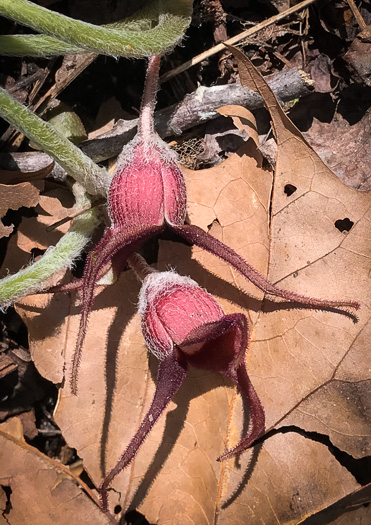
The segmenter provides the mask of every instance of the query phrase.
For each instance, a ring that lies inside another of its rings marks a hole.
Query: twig
[[[291,15],[301,10],[315,2],[315,0],[305,0],[300,3],[290,8],[285,11],[274,16],[265,21],[260,23],[225,41],[226,45],[233,45],[250,36]],[[160,83],[166,82],[173,77],[219,52],[226,49],[224,43],[220,43],[206,51],[194,57],[190,60],[170,71],[160,77]]]
[[[183,101],[155,113],[156,130],[162,138],[180,134],[184,131],[202,123],[209,121],[220,116],[216,109],[224,105],[242,105],[252,110],[256,110],[264,106],[262,98],[255,92],[238,84],[229,84],[210,88],[200,87],[194,92],[186,96]],[[98,162],[117,156],[121,151],[123,146],[136,135],[137,119],[132,120],[119,120],[111,131],[81,144],[81,148],[89,157]],[[308,75],[294,67],[288,70],[282,71],[267,78],[269,84],[278,98],[284,103],[310,93],[314,83]],[[38,152],[28,153],[26,158],[25,153],[0,153],[0,169],[17,169],[18,161],[20,170],[24,165],[24,172],[31,165],[33,170],[46,164],[45,154]],[[53,171],[53,176],[59,175],[59,179],[63,174],[61,168],[57,165]]]
[[[155,124],[156,130],[162,138],[179,135],[184,131],[198,125],[209,121],[220,116],[216,109],[222,106],[231,104],[244,106],[254,111],[264,106],[263,99],[255,92],[238,84],[219,85],[208,88],[201,86],[194,92],[186,96],[183,101],[155,113]],[[121,150],[124,144],[128,142],[135,134],[137,120],[119,120],[111,131],[92,140],[85,141],[81,146],[82,150],[97,162],[116,156]],[[310,93],[314,83],[309,76],[296,68],[280,72],[270,77],[269,84],[278,98],[283,102],[289,101]]]
[[[353,0],[347,0],[347,2],[361,30],[365,30],[367,27],[367,25],[364,20]]]
[[[98,55],[94,53],[87,53],[89,54],[67,55],[65,56],[61,67],[57,72],[61,70],[68,60],[70,60],[74,63],[72,68],[68,69],[67,73],[61,80],[56,82],[40,99],[33,107],[34,111],[40,107],[41,115],[46,108],[49,102],[54,99],[75,79],[96,59]]]

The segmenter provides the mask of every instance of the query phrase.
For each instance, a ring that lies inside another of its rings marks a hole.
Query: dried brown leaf
[[[27,182],[41,180],[45,179],[52,171],[54,166],[54,162],[49,162],[46,166],[36,170],[21,171],[9,170],[0,169],[0,180],[2,184],[8,184],[12,185]]]
[[[51,186],[47,186],[47,190],[40,195],[34,205],[38,204],[35,211],[37,215],[27,218],[23,218],[17,230],[16,234],[12,236],[8,243],[6,255],[2,265],[2,276],[17,272],[22,266],[26,266],[32,261],[33,255],[33,250],[45,250],[50,246],[56,244],[64,233],[70,228],[68,222],[49,232],[46,228],[62,218],[72,214],[72,208],[74,204],[74,200],[71,193],[67,188]],[[23,185],[9,186],[4,187],[12,189],[25,185],[28,187],[33,185],[24,182]]]
[[[359,36],[359,38],[354,39],[346,54],[344,55],[344,59],[349,65],[358,75],[365,84],[367,86],[371,87],[371,72],[370,74],[371,64],[370,56],[371,48],[371,26],[368,26],[367,31],[365,29]],[[362,34],[365,34],[365,41],[362,40]]]
[[[62,384],[64,376],[64,345],[63,338],[59,341],[59,334],[64,332],[68,326],[68,320],[70,305],[70,301],[69,297],[62,294],[45,294],[28,296],[17,303],[16,310],[26,322],[30,341],[30,351],[32,359],[37,369],[41,375],[50,381],[56,384]]]
[[[351,323],[346,317],[329,312],[293,311],[278,309],[269,313],[262,313],[255,329],[255,348],[261,359],[260,369],[265,372],[256,386],[266,400],[267,426],[303,423],[303,411],[312,421],[303,426],[322,433],[326,427],[336,445],[358,457],[370,453],[370,426],[366,416],[369,409],[366,381],[371,377],[369,368],[364,368],[369,316],[369,283],[370,259],[369,227],[370,205],[369,196],[347,187],[326,167],[281,109],[270,89],[244,55],[237,50],[233,50],[238,59],[241,79],[246,75],[251,75],[271,114],[278,145],[271,223],[271,237],[269,279],[283,287],[309,296],[355,298],[362,303],[358,323]],[[353,224],[350,231],[340,231],[335,225],[345,219]],[[284,192],[287,183],[296,188],[290,197]]]
[[[272,195],[272,175],[262,169],[262,159],[252,140],[225,162],[209,170],[185,171],[189,200],[189,219],[236,250],[262,273],[281,286],[299,293],[320,297],[359,300],[362,304],[359,322],[355,325],[347,315],[329,311],[314,311],[266,301],[263,295],[227,265],[197,248],[161,240],[158,267],[164,270],[170,263],[182,274],[190,275],[220,299],[226,312],[244,312],[250,317],[252,341],[247,356],[249,373],[266,410],[267,428],[295,425],[329,435],[333,443],[359,458],[367,453],[370,441],[364,437],[369,432],[361,406],[368,402],[364,388],[370,375],[365,355],[367,335],[369,288],[369,250],[367,222],[369,199],[367,195],[348,188],[327,169],[285,115],[261,79],[254,76],[271,111],[278,144],[277,168]],[[196,524],[299,523],[358,490],[359,486],[352,475],[334,458],[326,446],[288,428],[268,437],[262,445],[244,453],[239,460],[217,463],[216,458],[224,449],[238,441],[243,420],[239,397],[220,375],[192,370],[180,391],[139,452],[133,464],[115,479],[110,493],[112,506],[118,503],[124,508],[137,507],[151,521],[163,525],[185,521]],[[55,417],[70,447],[75,447],[94,483],[99,484],[105,471],[113,467],[134,433],[153,396],[156,359],[147,357],[136,309],[139,286],[131,272],[125,272],[116,284],[99,292],[92,314],[84,350],[78,397],[71,396],[68,387],[62,389]],[[79,307],[75,304],[53,343],[64,351],[68,375],[79,324]],[[340,232],[335,223],[346,218],[354,223],[350,231]],[[241,58],[241,80],[251,72]],[[39,341],[32,341],[33,355],[43,352]],[[294,186],[295,190],[289,197],[285,191],[286,184]],[[40,323],[46,313],[40,312]]]
[[[26,182],[11,186],[0,184],[0,219],[4,216],[9,209],[16,210],[22,207],[33,207],[37,205],[39,198],[40,186]],[[13,226],[6,226],[0,221],[0,237],[7,237],[13,232]]]
[[[68,443],[77,449],[84,461],[84,466],[96,484],[100,483],[104,472],[113,466],[133,434],[154,393],[155,360],[151,359],[149,365],[135,306],[140,285],[131,273],[127,271],[117,283],[99,293],[92,314],[84,350],[84,362],[79,380],[79,397],[70,396],[68,384],[61,394],[55,417]],[[129,469],[115,479],[114,486],[122,494],[111,493],[111,504],[120,503],[125,509],[132,499],[138,505],[158,472],[163,495],[176,485],[176,494],[181,495],[185,502],[194,501],[188,510],[196,523],[203,523],[206,503],[208,518],[213,518],[222,465],[215,461],[225,448],[225,435],[232,392],[221,377],[204,372],[192,372],[171,406],[169,415],[161,419],[137,456],[133,470]],[[193,221],[205,227],[216,218],[214,209],[219,210],[220,220],[226,223],[226,233],[236,218],[231,213],[237,214],[243,236],[249,231],[249,245],[254,246],[255,265],[266,272],[268,257],[268,228],[250,227],[251,217],[256,215],[257,223],[266,217],[271,185],[271,175],[260,168],[261,158],[250,140],[243,150],[213,170],[201,172],[188,172],[190,205],[189,214]],[[69,320],[59,333],[56,346],[60,348],[64,345],[68,373],[79,324],[79,306],[72,308]],[[236,302],[234,311],[239,311],[239,305],[256,304],[254,300],[223,281],[216,279],[222,297],[228,291],[228,299]],[[239,199],[247,198],[251,208],[245,212],[232,209],[236,191]],[[189,249],[183,246],[188,252],[186,260],[186,273],[197,273],[199,267],[193,268],[189,257]],[[228,266],[221,263],[218,271],[230,279],[232,275]],[[43,353],[42,344],[36,342],[30,346],[34,355]],[[200,467],[204,474],[196,483],[198,496],[194,496],[196,478]],[[256,153],[256,159],[246,155],[247,151]],[[201,188],[208,188],[208,200]],[[146,470],[153,461],[149,476]],[[176,480],[172,474],[175,468],[177,473]],[[203,271],[203,278],[208,277],[207,272]],[[210,265],[215,265],[215,260],[210,260]]]
[[[315,150],[328,167],[350,187],[361,190],[370,190],[371,186],[371,176],[370,172],[371,158],[371,153],[369,145],[370,141],[371,117],[371,107],[357,123],[350,124],[347,120],[342,118],[341,115],[336,115],[330,123],[325,123],[315,119],[305,136]]]
[[[69,469],[41,453],[8,430],[9,426],[0,425],[0,477],[1,485],[11,489],[10,500],[11,506],[6,515],[6,522],[14,524],[29,523],[36,523],[40,525],[75,523],[78,515],[78,522],[84,524],[106,524],[110,522],[99,509],[94,501],[96,497],[86,486],[89,496],[82,491],[82,483],[78,486],[76,478],[69,474]]]

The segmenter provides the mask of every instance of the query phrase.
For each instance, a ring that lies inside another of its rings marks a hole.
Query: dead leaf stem
[[[207,50],[181,65],[166,73],[160,77],[160,83],[166,82],[171,78],[185,71],[191,67],[214,55],[215,54],[226,49],[226,45],[233,45],[250,36],[270,26],[295,13],[307,7],[316,1],[314,0],[304,0],[304,1],[272,17],[267,20],[256,25],[225,41],[225,43],[221,43]]]

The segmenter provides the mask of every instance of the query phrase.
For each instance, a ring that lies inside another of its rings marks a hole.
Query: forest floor
[[[371,189],[371,150],[370,145],[371,111],[371,13],[369,1],[356,1],[360,18],[356,19],[349,3],[344,0],[308,2],[308,6],[286,17],[285,11],[299,3],[288,0],[265,0],[250,2],[239,0],[195,0],[192,23],[182,44],[164,58],[161,68],[163,79],[158,95],[157,110],[166,115],[166,109],[172,106],[179,112],[179,134],[174,133],[163,124],[163,135],[178,153],[182,164],[192,171],[212,169],[233,155],[246,139],[246,129],[239,129],[231,118],[215,117],[219,97],[228,101],[228,88],[240,80],[236,61],[228,51],[214,52],[214,46],[249,30],[249,34],[234,44],[245,52],[262,75],[278,86],[279,99],[286,113],[303,134],[307,142],[338,178],[348,187],[363,193]],[[71,58],[41,59],[0,57],[0,83],[21,103],[44,111],[43,117],[50,120],[63,111],[71,112],[75,120],[68,131],[75,140],[88,148],[104,132],[108,138],[115,133],[116,122],[120,119],[126,123],[138,116],[147,61],[100,56],[84,62]],[[75,449],[67,446],[64,434],[53,419],[60,383],[43,377],[31,358],[28,328],[24,321],[25,315],[11,307],[0,315],[0,420],[4,425],[15,419],[21,422],[25,441],[45,455],[74,470],[89,487],[93,486]],[[47,233],[39,228],[51,227],[73,207],[72,196],[63,182],[47,178],[50,164],[32,144],[4,122],[0,120],[0,184],[13,185],[15,173],[18,183],[32,180],[46,200],[33,204],[25,197],[16,209],[9,209],[1,198],[0,278],[36,259],[66,231],[68,224]],[[118,20],[140,6],[141,2],[113,2],[109,0],[45,0],[38,3],[73,17],[97,24]],[[333,499],[305,511],[307,518],[285,515],[279,523],[338,524],[367,522],[369,494],[358,501],[336,507]],[[357,481],[360,488],[370,487],[370,457],[346,452],[332,443],[326,435],[316,433],[316,439],[331,450],[341,464]],[[259,102],[254,109],[264,166],[273,171],[277,148],[267,110]],[[213,117],[202,116],[185,97],[193,95],[201,87],[225,86],[204,110]],[[3,490],[0,522],[18,524],[9,518],[14,501],[7,482],[1,477]],[[121,521],[135,525],[148,523],[145,508],[131,509]],[[0,18],[0,29],[3,34],[26,32],[25,28]],[[282,74],[294,68],[304,81],[287,87]],[[354,223],[345,215],[338,218],[336,229],[347,234]],[[149,243],[146,253],[150,262],[156,262],[159,248]],[[206,56],[180,73],[177,69],[202,53]],[[82,275],[83,257],[72,272],[74,276]],[[285,191],[288,198],[298,188],[292,184],[286,184]],[[21,167],[14,171],[13,160],[18,154]],[[105,159],[105,166],[112,167],[115,159]],[[256,26],[269,20],[269,24],[257,31]],[[346,514],[352,505],[359,514]],[[115,514],[120,515],[122,507],[117,502]],[[239,104],[238,96],[229,104]],[[21,156],[30,151],[33,157]]]

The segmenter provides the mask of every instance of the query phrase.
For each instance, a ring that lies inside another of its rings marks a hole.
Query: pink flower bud
[[[224,316],[223,310],[216,300],[189,277],[182,276],[172,271],[153,273],[147,277],[142,287],[139,298],[139,311],[142,316],[142,330],[148,348],[158,359],[162,360],[173,352],[175,345],[181,346],[188,334],[206,324],[221,320]]]
[[[248,343],[248,325],[246,317],[242,314],[225,315],[217,301],[191,279],[170,271],[151,273],[146,277],[139,296],[139,311],[142,317],[142,329],[145,340],[151,352],[160,360],[158,370],[155,395],[149,410],[133,438],[117,464],[106,477],[100,488],[103,504],[103,508],[107,508],[107,488],[117,474],[131,462],[155,423],[170,401],[182,385],[189,365],[208,370],[218,371],[229,377],[236,385],[250,410],[251,421],[247,433],[235,447],[226,451],[218,460],[226,459],[240,453],[250,446],[262,433],[265,423],[264,410],[248,376],[244,358]]]
[[[118,274],[124,268],[129,256],[149,238],[160,233],[167,227],[192,244],[202,248],[228,263],[265,293],[316,308],[360,307],[358,302],[347,300],[340,301],[312,298],[279,288],[268,280],[245,261],[239,254],[195,225],[184,224],[186,212],[186,188],[182,173],[177,165],[175,153],[155,134],[153,121],[160,57],[150,57],[138,126],[138,134],[122,151],[109,189],[108,208],[112,223],[105,231],[102,239],[88,257],[82,282],[65,289],[65,291],[82,287],[82,302],[80,326],[72,365],[71,386],[72,393],[77,394],[77,377],[89,315],[93,305],[95,285],[111,260]],[[152,309],[145,330],[146,335],[151,328],[153,334],[147,338],[152,351],[161,359],[168,355],[174,343],[178,347],[178,351],[188,355],[189,363],[191,352],[195,353],[192,363],[196,366],[206,365],[210,368],[211,362],[206,351],[206,338],[203,342],[195,342],[193,348],[186,342],[191,335],[196,340],[202,331],[212,331],[226,327],[229,322],[237,323],[236,318],[207,319],[207,314],[199,326],[193,326],[194,333],[188,330],[191,326],[190,319],[182,324],[183,333],[163,312],[156,317]],[[206,302],[206,294],[201,299],[201,292],[194,292],[201,303]],[[219,322],[219,326],[205,328],[205,323]],[[235,325],[234,346],[237,346],[238,329]],[[184,295],[183,301],[189,309],[190,302]],[[218,355],[226,356],[214,350],[214,364]],[[189,333],[181,344],[180,341],[185,332]],[[154,342],[157,336],[156,344],[150,341],[151,336]],[[202,354],[196,348],[205,350]],[[182,287],[184,294],[187,286]]]
[[[142,317],[142,331],[148,348],[158,359],[163,360],[175,351],[179,360],[201,369],[215,370],[230,375],[243,360],[248,342],[248,329],[246,316],[239,314],[225,315],[216,299],[189,277],[181,276],[172,271],[150,274],[145,280],[139,296],[139,311]]]
[[[153,135],[153,141],[147,142],[142,139],[140,134],[135,139],[123,149],[118,161],[117,167],[110,186],[108,204],[113,227],[130,228],[137,226],[151,226],[180,225],[184,223],[186,211],[186,190],[183,175],[176,163],[176,158],[166,143]]]

